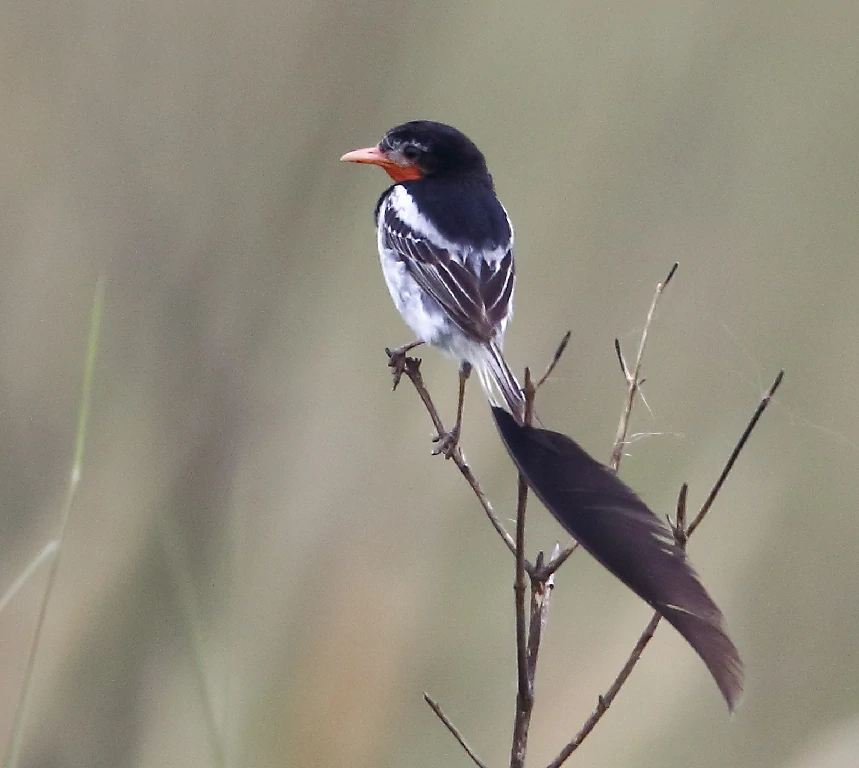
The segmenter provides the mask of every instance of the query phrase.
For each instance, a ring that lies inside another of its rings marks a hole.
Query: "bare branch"
[[[637,642],[632,652],[620,672],[604,695],[599,697],[597,707],[573,739],[564,747],[556,758],[546,768],[559,768],[580,745],[592,731],[610,706],[617,694],[625,683],[652,637],[662,616],[657,613],[652,618]]]
[[[784,376],[783,370],[778,373],[770,388],[760,401],[746,428],[735,446],[718,479],[711,490],[699,511],[689,526],[687,534],[691,534],[700,524],[709,511],[742,450],[762,415],[768,406],[772,398],[781,384]]]
[[[518,483],[518,489],[516,539],[517,552],[514,588],[515,598],[515,608],[518,692],[517,698],[523,706],[530,706],[532,703],[526,663],[527,649],[525,595],[526,588],[524,548],[525,514],[527,505],[528,487],[524,478],[520,473]],[[517,711],[521,708],[517,704]]]
[[[619,422],[613,449],[611,455],[609,466],[616,471],[619,469],[628,432],[630,418],[635,398],[641,384],[639,380],[642,360],[649,329],[653,319],[658,302],[663,292],[673,277],[679,265],[675,262],[665,279],[657,285],[651,305],[647,315],[640,339],[634,367],[631,372],[624,359],[621,350],[619,341],[615,339],[615,347],[621,367],[628,386],[626,402]]]
[[[465,741],[459,730],[453,724],[441,709],[439,704],[426,693],[424,693],[424,699],[437,716],[454,737],[475,764],[480,768],[487,768],[486,764],[478,757]]]
[[[517,666],[517,690],[516,705],[511,752],[511,768],[521,768],[524,764],[530,720],[533,707],[533,680],[529,672],[528,659],[529,643],[527,633],[525,566],[525,527],[528,491],[528,485],[523,474],[519,472],[516,523],[516,565],[514,582]],[[533,418],[536,389],[531,378],[530,369],[526,368],[524,382],[525,409],[524,416],[525,424],[530,426]],[[534,584],[532,580],[531,588],[533,601]]]
[[[404,373],[408,377],[422,401],[438,433],[443,434],[445,430],[440,416],[425,385],[420,369],[420,359],[397,355],[397,350],[386,349],[389,359],[389,365],[393,369],[395,380]],[[457,445],[450,457],[473,491],[491,524],[502,539],[511,553],[516,554],[516,543],[495,514],[489,499],[485,495],[459,447]],[[526,569],[529,573],[532,567],[526,560]]]
[[[517,696],[517,712],[514,724],[514,733],[511,754],[511,768],[522,768],[524,764],[531,718],[533,712],[536,670],[543,632],[547,623],[549,603],[554,584],[554,572],[545,575],[543,552],[540,552],[535,563],[535,574],[531,578],[530,616],[527,645],[526,666],[529,697],[527,706],[522,707]],[[552,560],[558,560],[561,548],[556,544],[552,553]]]

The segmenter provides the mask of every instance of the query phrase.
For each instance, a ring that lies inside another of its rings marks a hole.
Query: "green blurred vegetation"
[[[512,364],[543,367],[566,327],[575,329],[568,353],[540,407],[542,419],[606,458],[624,395],[611,340],[633,344],[655,285],[675,259],[681,266],[656,319],[645,368],[648,409],[639,408],[633,427],[651,435],[632,444],[623,475],[659,513],[671,511],[681,481],[701,500],[759,397],[781,366],[788,378],[690,552],[747,660],[749,689],[737,717],[729,719],[703,666],[671,631],[663,628],[613,709],[571,764],[623,766],[854,766],[859,743],[857,464],[859,110],[855,106],[859,5],[843,2],[470,3],[95,3],[53,4],[39,0],[0,11],[2,63],[0,279],[0,593],[56,533],[73,452],[81,369],[95,279],[104,268],[108,286],[84,469],[43,638],[21,762],[28,766],[215,766],[205,708],[210,707],[227,766],[468,764],[420,698],[429,689],[492,766],[506,763],[513,712],[512,563],[452,467],[429,457],[429,422],[407,386],[392,396],[382,348],[409,340],[378,272],[370,212],[386,181],[379,171],[337,164],[343,151],[375,142],[394,123],[421,116],[462,127],[483,149],[517,230],[517,313],[506,343]],[[560,573],[542,660],[530,753],[533,766],[548,760],[585,719],[646,621],[649,612],[582,555]],[[47,572],[42,570],[0,615],[0,734],[6,744]],[[516,480],[475,389],[466,417],[463,448],[503,517],[512,514]],[[423,372],[446,413],[455,404],[455,365],[430,351]],[[528,549],[550,548],[561,531],[535,512]]]

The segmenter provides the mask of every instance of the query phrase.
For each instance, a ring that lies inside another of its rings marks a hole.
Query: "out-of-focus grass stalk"
[[[8,604],[38,569],[49,557],[55,553],[58,547],[58,540],[52,540],[45,545],[41,551],[27,566],[0,599],[0,614],[5,609]]]
[[[162,514],[159,518],[159,537],[172,570],[177,592],[178,613],[185,621],[190,649],[194,675],[200,696],[206,731],[212,754],[213,761],[216,768],[225,768],[227,764],[226,746],[216,717],[214,697],[206,669],[204,654],[204,641],[203,622],[198,598],[184,548],[181,543],[181,537],[168,517]]]
[[[35,669],[35,664],[48,606],[54,587],[73,500],[80,480],[92,386],[100,328],[103,313],[106,278],[102,272],[97,279],[91,314],[89,335],[84,368],[81,396],[79,405],[73,464],[64,503],[61,512],[60,526],[56,539],[52,542],[55,555],[51,564],[31,646],[25,669],[23,682],[16,708],[10,740],[5,761],[5,768],[17,768]],[[34,568],[32,563],[19,580],[25,579]]]

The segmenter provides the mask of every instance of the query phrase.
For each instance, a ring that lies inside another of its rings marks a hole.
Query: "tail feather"
[[[515,376],[507,364],[499,347],[495,342],[490,342],[485,348],[486,353],[482,360],[475,366],[481,383],[491,404],[495,406],[505,405],[521,427],[524,423],[525,399],[521,388]]]
[[[730,710],[734,710],[742,693],[744,673],[739,653],[728,634],[722,613],[707,592],[669,528],[612,471],[592,458],[577,444],[563,434],[540,428],[517,426],[503,409],[493,408],[493,415],[508,452],[534,492],[560,524],[599,562],[673,625],[703,660],[719,688]]]

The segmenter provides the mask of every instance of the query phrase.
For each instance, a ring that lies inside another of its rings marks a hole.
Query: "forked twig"
[[[546,579],[553,575],[579,547],[579,543],[574,541],[570,546],[557,554],[553,554],[552,558],[537,575],[540,579]]]
[[[659,299],[673,277],[679,265],[675,262],[665,279],[657,285],[650,308],[647,315],[640,339],[635,364],[630,372],[622,353],[619,340],[615,338],[615,348],[623,374],[627,382],[628,388],[625,406],[620,419],[609,463],[609,467],[617,471],[621,462],[629,428],[629,422],[635,398],[641,386],[640,373],[643,356],[650,326],[652,322]]]

